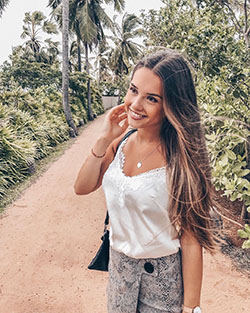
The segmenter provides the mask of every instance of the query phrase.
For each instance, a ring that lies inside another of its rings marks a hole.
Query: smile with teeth
[[[144,115],[142,115],[135,112],[130,109],[129,112],[130,110],[130,114],[132,118],[137,120],[147,117]]]

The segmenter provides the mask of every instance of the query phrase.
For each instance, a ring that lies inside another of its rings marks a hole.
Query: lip
[[[134,111],[129,108],[129,113],[131,114],[129,114],[132,119],[137,120],[142,120],[140,119],[146,118],[146,116],[138,113]]]

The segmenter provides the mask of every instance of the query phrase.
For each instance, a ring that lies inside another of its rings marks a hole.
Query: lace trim
[[[153,169],[143,172],[133,176],[128,176],[124,173],[125,155],[123,149],[128,139],[127,137],[122,143],[119,150],[119,166],[121,171],[124,176],[130,179],[142,176],[145,176],[155,174],[158,176],[157,174],[160,173],[162,173],[163,169],[164,171],[166,170],[166,166],[165,166],[158,168]]]

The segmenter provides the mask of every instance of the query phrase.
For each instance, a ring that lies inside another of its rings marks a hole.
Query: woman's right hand
[[[111,109],[105,119],[103,129],[102,136],[108,138],[111,142],[118,137],[127,129],[128,125],[127,113],[126,113],[124,104],[121,104]]]
[[[102,134],[97,140],[92,149],[92,152],[89,156],[85,161],[80,170],[74,186],[76,194],[81,195],[90,193],[97,189],[101,184],[103,175],[114,156],[111,144],[114,140],[124,133],[128,126],[127,114],[126,114],[124,105],[120,105],[111,109],[105,118]]]

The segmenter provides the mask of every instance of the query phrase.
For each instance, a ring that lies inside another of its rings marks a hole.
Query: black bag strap
[[[127,138],[133,133],[136,131],[137,131],[137,129],[133,129],[131,130],[124,135],[124,136],[119,143],[117,147],[116,152],[117,154],[118,149],[123,141]],[[104,233],[106,232],[109,222],[109,216],[108,209],[107,211],[104,223]]]

